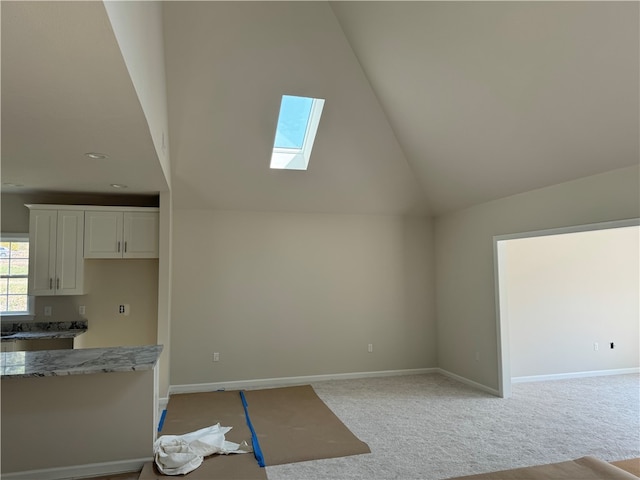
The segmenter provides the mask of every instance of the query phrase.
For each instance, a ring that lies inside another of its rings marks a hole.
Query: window
[[[0,311],[3,315],[10,314],[30,314],[30,304],[28,294],[29,244],[27,236],[23,237],[6,238],[3,236],[0,246]]]
[[[274,169],[306,170],[308,165],[324,104],[324,99],[283,95],[281,103],[270,167]]]

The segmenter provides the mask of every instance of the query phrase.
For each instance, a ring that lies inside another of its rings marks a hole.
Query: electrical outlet
[[[373,344],[368,344],[368,352],[371,353],[373,352]]]
[[[599,350],[599,346],[597,342],[596,341],[593,345],[593,347],[594,351],[598,351]]]
[[[44,316],[50,317],[52,314],[52,307],[50,306],[45,306],[44,309]]]
[[[78,308],[80,316],[81,315],[85,315],[86,309],[85,311],[85,307],[84,305],[80,305]]]
[[[121,315],[128,316],[130,313],[130,305],[128,304],[120,304],[118,307],[118,313]]]
[[[212,358],[213,362],[218,362],[220,360],[220,356],[218,352],[214,352]]]

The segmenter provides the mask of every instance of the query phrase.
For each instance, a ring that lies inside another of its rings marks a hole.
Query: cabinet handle
[[[59,290],[60,288],[60,281],[59,276],[56,281],[56,289]]]
[[[49,290],[52,290],[53,288],[53,280],[51,277],[49,280]]]
[[[121,243],[119,240],[117,243],[117,252],[119,253],[121,250]]]
[[[124,244],[124,253],[128,252],[127,251],[127,241],[125,241]]]

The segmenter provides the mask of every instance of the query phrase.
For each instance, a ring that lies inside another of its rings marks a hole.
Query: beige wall
[[[85,305],[88,322],[88,331],[75,339],[74,347],[79,348],[120,346],[151,345],[157,343],[158,279],[158,259],[103,259],[103,260],[85,260],[85,278],[88,294],[74,297],[69,303]],[[130,316],[120,315],[117,310],[119,304],[130,304]],[[56,297],[39,297],[36,304],[40,304]]]
[[[501,293],[506,294],[506,310],[500,313],[509,324],[511,375],[516,377],[631,368],[639,367],[639,309],[640,303],[639,260],[640,230],[638,226],[567,234],[509,240],[504,242],[505,256],[504,275],[501,279]],[[615,349],[610,349],[610,342],[615,343]],[[598,351],[594,350],[594,343],[598,343]]]
[[[157,343],[164,346],[163,350],[158,362],[158,370],[159,374],[158,383],[160,397],[168,397],[170,382],[169,372],[170,368],[170,340],[172,281],[172,228],[173,208],[171,192],[162,192],[160,197],[159,251],[158,270],[158,310]]]
[[[154,370],[136,372],[2,379],[1,429],[2,451],[2,474],[42,469],[70,467],[107,462],[123,462],[128,460],[151,459],[154,436]]]
[[[438,327],[438,367],[496,390],[498,386],[497,335],[494,278],[493,237],[498,235],[631,218],[640,216],[638,167],[630,167],[501,199],[440,216],[435,220],[436,278],[436,296]]]
[[[428,219],[385,216],[268,213],[241,213],[175,209],[174,213],[172,322],[171,327],[171,385],[297,376],[434,367],[436,363],[431,224]],[[212,363],[212,352],[220,352],[220,362]],[[373,353],[366,352],[368,343],[375,344]]]

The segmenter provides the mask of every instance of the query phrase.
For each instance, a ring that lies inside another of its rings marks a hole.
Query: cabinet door
[[[115,211],[85,211],[84,240],[84,258],[122,258],[123,244],[122,238],[123,224],[123,213]]]
[[[158,212],[124,212],[124,249],[123,258],[158,258],[159,254],[159,244],[158,240],[159,234],[159,216]]]
[[[84,220],[84,211],[58,211],[57,224],[56,257],[56,276],[55,283],[56,295],[79,295],[84,293],[84,275],[83,252]]]
[[[55,295],[55,289],[54,282],[55,278],[56,256],[57,218],[57,211],[53,210],[31,210],[30,215],[29,240],[29,295]]]

